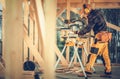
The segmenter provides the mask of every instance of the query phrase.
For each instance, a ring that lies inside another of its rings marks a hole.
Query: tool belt
[[[110,41],[112,37],[112,33],[111,33],[107,31],[102,31],[98,33],[97,33],[95,37],[98,41],[105,42],[106,42]]]

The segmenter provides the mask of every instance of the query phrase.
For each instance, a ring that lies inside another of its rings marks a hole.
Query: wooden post
[[[67,0],[67,19],[70,20],[70,0]]]
[[[70,0],[67,0],[67,20],[70,20]],[[66,56],[68,63],[69,61],[69,55],[70,57],[69,52],[69,48],[71,47],[67,46],[66,52]]]
[[[4,9],[6,8],[5,1],[6,0],[0,0],[0,2],[2,6],[3,10]]]
[[[44,6],[45,20],[45,26],[46,30],[45,28],[46,32],[45,30],[46,34],[46,40],[45,38],[46,42],[45,44],[46,48],[44,49],[46,49],[44,53],[45,67],[45,74],[44,78],[47,79],[55,79],[54,75],[56,74],[54,74],[55,68],[55,47],[56,39],[55,41],[56,37],[55,34],[56,36],[56,4],[57,6],[56,0],[44,0]]]
[[[22,79],[22,63],[23,65],[22,60],[22,50],[23,34],[23,20],[22,5],[22,0],[5,0],[6,4],[5,14],[3,18],[4,18],[4,27],[3,25],[4,31],[4,40],[3,38],[4,46],[3,44],[4,52],[4,56],[6,69],[6,73],[4,74],[6,74],[5,79]]]
[[[69,64],[70,52],[70,48],[71,47],[67,46],[66,51],[66,59]]]

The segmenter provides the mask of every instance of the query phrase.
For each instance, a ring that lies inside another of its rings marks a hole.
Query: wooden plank
[[[23,79],[34,79],[35,72],[33,71],[23,71]]]
[[[45,43],[46,41],[45,46],[45,52],[44,53],[45,63],[44,67],[45,65],[45,74],[44,78],[47,79],[55,79],[55,75],[54,71],[55,67],[54,68],[55,62],[55,52],[54,54],[55,50],[54,48],[56,43],[56,42],[55,38],[56,40],[56,15],[55,17],[56,13],[57,5],[56,6],[57,2],[56,0],[44,0],[44,7],[45,21],[45,25],[46,31],[45,29],[46,33],[46,37],[45,41],[46,39]]]
[[[66,0],[57,0],[57,3],[66,3]]]
[[[70,0],[70,3],[81,3],[85,0]],[[68,1],[66,0],[57,0],[57,3],[66,3]]]
[[[5,15],[3,16],[4,22],[4,27],[3,25],[4,31],[4,36],[3,43],[4,41],[3,48],[4,52],[5,66],[6,69],[5,76],[6,74],[5,79],[22,79],[22,72],[23,68],[22,55],[23,50],[22,45],[23,47],[22,43],[23,45],[23,16],[22,18],[23,14],[22,5],[22,0],[5,0],[6,4]]]
[[[107,25],[108,27],[118,31],[120,31],[120,26],[117,26],[108,22],[107,21]]]
[[[38,21],[37,22],[39,23],[37,23],[39,27],[39,32],[40,30],[39,35],[41,38],[40,38],[42,42],[43,45],[43,47],[46,41],[45,40],[45,29],[46,31],[45,24],[45,20],[44,13],[41,1],[39,0],[35,0],[34,4],[35,2],[35,9],[36,17]],[[43,50],[45,50],[44,48]]]
[[[108,3],[100,2],[102,3],[97,2],[99,3],[94,3],[96,9],[99,8],[105,9],[109,9],[120,8],[120,2],[112,2]],[[106,7],[106,5],[107,5],[107,6]]]
[[[44,64],[44,60],[43,59],[39,53],[35,46],[33,46],[33,44],[29,37],[26,35],[24,37],[25,44],[28,45],[26,46],[30,48],[31,52],[30,53],[34,56],[36,61],[37,61],[41,68],[43,68]]]
[[[24,18],[24,23],[26,27],[27,30],[28,28],[28,22],[29,10],[29,6],[27,0],[24,0],[24,1],[23,5],[24,3],[23,10],[24,14],[23,12],[24,16],[23,15]]]
[[[70,0],[67,0],[67,18],[66,19],[70,20]]]
[[[120,2],[120,0],[94,0],[94,2]]]
[[[32,45],[34,45],[33,42],[33,20],[30,18],[29,17],[30,21],[29,24],[30,22],[29,33],[29,37],[31,41]],[[33,55],[30,54],[30,60],[33,61]],[[38,49],[37,46],[36,49]],[[31,48],[30,51],[31,53]]]
[[[67,46],[66,51],[66,59],[69,64],[70,54],[70,48],[71,47]]]
[[[39,53],[41,53],[42,54],[43,52],[39,48],[42,48],[42,41],[41,40],[42,39],[40,34],[41,31],[40,31],[38,24],[37,24],[38,21],[37,21],[36,17],[34,21],[34,27],[33,28],[34,28],[34,36],[33,39],[34,39],[34,41],[33,43],[37,49],[38,48]],[[39,40],[39,43],[38,43]],[[35,15],[37,17],[37,16]],[[40,47],[38,48],[38,47]]]
[[[120,2],[120,0],[86,0],[86,2],[90,3],[91,2]],[[85,0],[70,0],[70,3],[81,3],[85,2]],[[57,0],[57,3],[66,3],[68,1],[64,0]]]
[[[34,5],[33,7],[32,2],[31,0],[31,5],[29,6],[30,14],[31,19],[34,20],[34,16],[35,18],[34,14],[35,16]]]
[[[5,0],[0,0],[0,2],[2,6],[3,9],[7,8],[6,7]]]
[[[114,8],[120,8],[120,2],[107,2],[109,3],[105,2],[107,3],[101,2],[102,3],[97,2],[99,3],[95,2],[97,3],[92,3],[90,4],[94,4],[96,9],[101,8],[109,8],[107,9]],[[76,8],[81,8],[83,4],[84,3],[71,3],[71,7]],[[66,3],[62,4],[57,4],[58,8],[62,7],[66,7]],[[106,5],[107,5],[107,6],[106,7]]]
[[[61,7],[59,11],[57,13],[57,17],[61,15],[59,14],[63,14],[62,13],[65,9],[65,7]]]
[[[56,44],[55,46],[55,51],[56,55],[60,58],[62,65],[67,66],[68,64],[63,55],[61,57],[61,53]]]
[[[72,7],[69,9],[75,13],[79,14],[79,10],[76,9],[78,8],[72,8]]]

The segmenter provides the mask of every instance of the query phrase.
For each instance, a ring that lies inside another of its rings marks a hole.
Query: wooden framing
[[[103,8],[107,9],[105,8],[109,9],[107,8],[111,9],[112,8],[120,8],[120,0],[56,0],[58,1],[57,4],[57,8],[60,9],[60,12],[59,11],[56,13],[61,14],[59,13],[63,11],[61,10],[64,10],[66,7],[67,13],[66,11],[67,19],[70,19],[70,11],[74,11],[72,12],[80,14],[79,13],[80,11],[76,9],[78,8],[82,8],[82,5],[85,3],[87,3],[91,4],[94,9],[96,8],[100,8],[105,9]],[[108,27],[109,27],[118,31],[120,31],[120,28],[117,26],[113,24],[107,22]],[[67,52],[68,50],[66,52],[66,59],[69,63],[69,53]],[[86,60],[85,56],[83,53],[82,60],[83,58],[83,62],[85,65]],[[89,44],[88,45],[91,45],[92,39],[88,39],[88,40],[87,44],[85,45]],[[88,49],[87,52],[89,49],[90,47],[89,46],[87,47]],[[60,16],[56,16],[61,18],[63,17]],[[64,6],[64,9],[63,8]]]
[[[5,79],[22,79],[22,63],[23,65],[22,58],[22,51],[23,53],[22,49],[23,51],[22,45],[23,47],[22,43],[23,45],[23,23],[22,23],[23,21],[21,16],[23,16],[22,11],[22,1],[20,0],[14,0],[8,1],[10,0],[5,0],[6,6],[5,11],[5,15],[3,16],[4,20],[4,27],[3,25],[4,31],[4,40],[3,38],[4,45],[3,45],[5,65],[6,66]]]
[[[54,48],[55,48],[56,39],[55,41],[56,37],[56,15],[55,17],[56,13],[57,5],[55,4],[57,4],[56,0],[44,0],[44,6],[45,20],[45,26],[46,30],[45,28],[46,34],[45,33],[46,39],[44,39],[45,41],[45,50],[44,54],[45,66],[44,64],[45,70],[45,74],[44,78],[47,79],[55,79],[55,72],[54,74],[55,66],[54,68],[55,64],[55,52],[54,54],[55,50]]]
[[[70,3],[71,7],[76,8],[81,8],[84,3],[88,3],[95,4],[95,8],[120,8],[120,0],[70,0]],[[67,2],[63,0],[58,0],[57,6],[60,8],[62,6],[63,8],[63,6],[67,7]],[[107,6],[106,7],[106,5],[107,5]]]
[[[61,8],[57,11],[57,18],[65,9],[65,7],[63,7]]]
[[[24,0],[14,1],[16,0],[10,1],[12,2],[3,0],[1,1],[2,5],[7,4],[3,12],[5,11],[5,13],[3,15],[3,26],[4,24],[3,31],[4,36],[3,39],[3,46],[4,52],[3,57],[5,61],[6,65],[6,79],[22,79],[24,73],[22,73],[23,69],[22,68],[24,62],[28,59],[31,61],[37,62],[40,66],[40,67],[45,69],[45,74],[48,75],[47,77],[54,79],[54,66],[53,66],[55,61],[54,60],[55,56],[53,52],[55,52],[54,48],[55,40],[55,29],[54,29],[56,25],[55,26],[56,18],[56,9],[56,1],[51,0],[52,2],[53,3],[49,2],[49,3],[46,1],[45,5],[48,7],[52,7],[51,6],[47,6],[47,4],[51,3],[53,5],[51,14],[47,14],[51,12],[45,12],[45,16],[44,17],[43,4],[45,2],[42,2],[38,0],[32,1],[34,0],[28,1],[29,0]],[[46,42],[48,38],[49,39],[51,36],[54,35],[51,39],[52,42]],[[49,22],[47,17],[49,17],[54,19],[52,21],[53,22]],[[51,64],[51,60],[49,61],[50,63],[49,65],[48,63],[47,59],[53,59]],[[49,55],[48,52],[51,53],[51,57],[49,58],[48,57],[47,55]],[[47,11],[49,9],[45,7],[45,11]],[[52,44],[53,48],[54,49],[49,48],[50,45],[50,48]],[[50,74],[46,72],[48,71],[50,71],[51,75],[49,75]],[[49,32],[50,34],[51,34],[50,37],[45,34],[49,35]],[[10,5],[11,4],[15,7],[13,7]],[[29,52],[29,56],[28,58],[28,54]],[[15,72],[19,72],[19,74],[17,73]],[[3,3],[2,1],[6,1],[4,2]],[[47,31],[48,32],[46,33],[46,29]],[[11,16],[10,17],[10,18],[7,17]],[[49,26],[46,25],[49,24]],[[52,27],[54,28],[50,29]],[[49,29],[48,30],[47,29],[48,27]],[[48,51],[45,50],[48,49]],[[47,78],[46,78],[44,79],[49,79]],[[44,62],[46,62],[47,60],[47,63]],[[51,72],[52,69],[52,74]],[[53,13],[54,10],[54,14]],[[46,22],[45,20],[46,18]],[[45,57],[47,56],[47,58]],[[10,25],[7,25],[8,24]],[[47,67],[48,66],[50,67]],[[46,70],[47,68],[47,71]],[[11,73],[12,72],[14,73]]]
[[[30,60],[36,62],[40,65],[40,67],[45,69],[45,79],[54,79],[55,74],[54,74],[55,52],[58,57],[60,57],[60,52],[55,43],[56,43],[55,37],[56,37],[55,33],[56,27],[56,17],[55,15],[59,16],[63,11],[63,10],[67,9],[67,15],[66,19],[70,19],[70,10],[74,11],[77,13],[78,11],[74,8],[81,8],[83,3],[88,3],[88,2],[88,0],[57,0],[58,2],[55,0],[10,0],[0,0],[1,5],[2,3],[3,9],[3,25],[2,23],[3,29],[3,57],[5,61],[6,74],[5,78],[8,79],[22,79],[23,75],[22,70],[23,72],[23,64],[26,60],[28,56],[28,51],[30,54]],[[120,8],[120,0],[89,0],[90,1],[89,3],[94,4],[94,7],[97,8]],[[62,56],[61,60],[62,64],[67,65],[68,65],[69,59],[69,47],[68,47],[66,55],[66,59]],[[112,24],[108,23],[107,24],[109,27],[114,29],[120,31],[120,28]],[[56,10],[58,6],[59,11],[56,14]],[[85,62],[86,58],[84,61]]]
[[[7,8],[6,7],[5,0],[0,0],[0,2],[2,6],[3,9]]]
[[[63,66],[67,66],[68,65],[67,60],[63,57],[65,56],[61,56],[61,53],[58,47],[57,46],[56,44],[55,47],[55,51],[56,55],[60,58],[61,62],[61,63]],[[67,55],[67,57],[68,57],[68,56]]]
[[[107,21],[107,25],[108,27],[118,31],[120,31],[120,27],[115,25],[108,22]]]

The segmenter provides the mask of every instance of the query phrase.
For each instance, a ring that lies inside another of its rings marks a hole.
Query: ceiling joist
[[[77,8],[81,8],[84,3],[88,3],[88,2],[95,5],[94,7],[97,8],[120,8],[120,0],[70,0],[70,7]],[[59,8],[65,6],[63,7],[67,7],[67,0],[58,0],[57,5]],[[106,5],[107,5],[107,6],[106,7]]]

